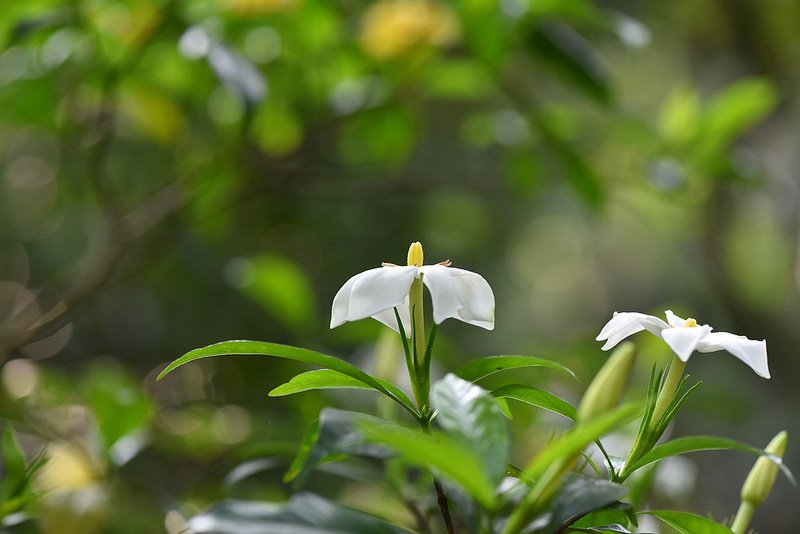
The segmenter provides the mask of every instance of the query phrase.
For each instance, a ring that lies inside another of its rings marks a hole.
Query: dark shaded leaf
[[[260,534],[268,532],[272,534],[341,534],[357,532],[368,534],[394,534],[405,533],[409,531],[378,518],[351,508],[346,507],[311,493],[298,493],[284,504],[249,501],[228,500],[219,502],[207,511],[189,520],[189,529],[197,534]]]
[[[360,426],[365,423],[371,423],[377,425],[389,424],[387,421],[371,416],[355,412],[344,411],[331,408],[326,408],[321,412],[318,420],[314,422],[307,432],[292,464],[284,477],[285,481],[295,481],[300,485],[314,468],[343,454],[386,458],[391,456],[391,452],[384,447],[367,442]]]
[[[544,60],[568,81],[600,104],[607,105],[612,102],[612,94],[607,66],[605,61],[591,44],[569,25],[558,22],[539,23],[527,34],[527,44],[532,53]]]
[[[564,525],[573,522],[580,517],[617,501],[627,494],[627,489],[623,486],[605,480],[588,477],[572,473],[565,481],[559,494],[552,503],[551,508],[550,520],[543,532],[547,534],[552,534],[562,529]]]

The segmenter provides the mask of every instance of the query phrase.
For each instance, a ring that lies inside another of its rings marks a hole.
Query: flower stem
[[[681,381],[686,364],[686,362],[681,361],[677,356],[673,356],[672,362],[670,364],[666,378],[656,401],[653,413],[650,422],[650,428],[652,429],[657,427],[662,417],[666,412],[675,395],[677,389]]]
[[[412,327],[412,336],[414,365],[416,372],[417,396],[418,409],[423,416],[429,412],[429,401],[430,379],[429,375],[426,371],[430,367],[425,365],[426,351],[426,342],[424,321],[423,288],[422,274],[412,284],[409,294],[409,303]]]
[[[447,496],[441,483],[434,476],[434,487],[436,492],[438,505],[448,534],[455,534],[455,530],[449,508]],[[423,432],[427,434],[431,434],[431,423],[430,419],[420,422]]]
[[[735,534],[745,534],[750,523],[756,508],[753,504],[747,501],[742,501],[733,522],[731,529]]]

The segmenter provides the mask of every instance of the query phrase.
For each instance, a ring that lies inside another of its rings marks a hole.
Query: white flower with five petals
[[[333,301],[330,327],[334,328],[346,322],[371,317],[399,332],[394,309],[398,312],[407,335],[411,335],[409,301],[409,292],[414,281],[420,278],[431,294],[434,321],[437,325],[450,317],[491,331],[494,327],[495,300],[491,287],[481,275],[462,269],[451,267],[449,261],[433,265],[422,265],[422,254],[420,245],[417,260],[409,256],[409,266],[400,266],[384,263],[382,267],[367,270],[350,278],[336,294]]]
[[[710,325],[698,325],[694,319],[682,319],[667,309],[666,314],[667,323],[655,316],[632,312],[615,312],[611,320],[605,325],[596,339],[600,341],[606,341],[603,350],[611,349],[624,339],[644,329],[662,338],[682,362],[686,362],[694,351],[706,353],[725,350],[745,363],[761,377],[770,378],[767,359],[766,341],[751,340],[746,337],[725,332],[712,332]]]

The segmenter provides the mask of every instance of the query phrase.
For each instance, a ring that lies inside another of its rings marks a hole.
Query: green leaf
[[[481,460],[488,474],[495,484],[499,483],[506,471],[510,447],[507,421],[496,401],[488,392],[479,387],[452,374],[448,374],[442,379],[435,383],[431,392],[432,405],[437,410],[436,421],[454,440],[468,448]]]
[[[574,29],[565,23],[541,23],[528,33],[527,44],[532,53],[543,59],[560,74],[573,85],[602,105],[609,105],[612,99],[612,95],[606,63],[593,46]]]
[[[112,463],[118,466],[124,465],[139,453],[148,442],[146,429],[154,412],[152,400],[142,391],[141,385],[119,365],[106,362],[93,365],[82,381],[81,386],[98,426],[103,452]]]
[[[640,512],[640,514],[652,515],[678,531],[681,534],[734,534],[730,529],[710,519],[692,514],[684,512],[665,510]]]
[[[473,382],[504,370],[531,367],[544,367],[560,371],[567,374],[577,380],[576,376],[572,370],[554,361],[531,356],[511,355],[495,355],[472,360],[455,371],[456,375],[462,378]]]
[[[22,490],[26,483],[26,460],[23,452],[10,425],[6,425],[2,437],[2,455],[4,471],[3,482],[3,491],[5,498],[13,497]]]
[[[383,447],[367,442],[361,428],[362,424],[369,423],[376,425],[389,424],[386,420],[360,413],[326,408],[320,414],[319,419],[312,424],[304,437],[296,456],[284,477],[284,482],[294,481],[298,484],[302,483],[314,468],[328,461],[334,460],[343,454],[387,458],[392,454]]]
[[[593,534],[602,534],[615,533],[632,534],[630,530],[619,524],[613,524],[611,525],[606,525],[594,527],[573,527],[568,530],[571,532],[581,532]]]
[[[797,486],[790,471],[778,457],[770,455],[761,449],[732,439],[703,435],[678,438],[657,446],[641,458],[627,471],[632,472],[652,463],[667,457],[694,452],[714,450],[734,450],[757,455],[766,455],[775,462],[792,484]]]
[[[523,475],[525,479],[538,479],[547,467],[560,460],[567,459],[577,454],[589,443],[597,439],[606,433],[614,429],[619,428],[633,419],[639,410],[639,406],[634,404],[628,404],[586,422],[578,424],[571,430],[549,444],[531,461],[524,471]]]
[[[729,143],[765,116],[774,108],[778,101],[777,91],[772,83],[766,79],[760,78],[751,78],[739,81],[729,85],[715,95],[709,103],[703,123],[702,136],[706,144],[714,146],[720,146]]]
[[[398,388],[392,384],[379,380],[356,367],[338,358],[307,349],[268,342],[241,340],[235,340],[218,343],[193,350],[168,365],[166,369],[159,374],[158,381],[175,369],[187,363],[204,358],[228,355],[252,355],[277,357],[314,364],[324,368],[334,370],[351,377],[384,394],[398,403],[416,417],[420,416],[410,399]]]
[[[359,380],[339,372],[328,369],[322,369],[305,372],[295,376],[287,382],[278,386],[269,392],[269,397],[274,397],[285,396],[307,391],[323,389],[372,389],[371,387]],[[374,376],[375,380],[381,380]]]
[[[232,283],[251,299],[255,301],[287,327],[301,331],[313,324],[316,308],[314,293],[308,275],[293,261],[285,257],[277,255],[261,255],[251,258],[240,258],[230,263],[230,275]],[[272,123],[268,128],[273,133],[276,129],[276,124]]]
[[[483,467],[481,461],[473,452],[446,436],[437,434],[430,435],[395,425],[363,425],[362,429],[369,440],[388,446],[395,451],[408,463],[430,469],[449,479],[461,487],[487,510],[493,510],[495,506],[495,487]]]
[[[273,534],[342,534],[348,532],[356,532],[368,534],[395,534],[408,533],[406,529],[391,524],[381,519],[323,498],[312,493],[300,493],[295,495],[285,504],[254,501],[227,500],[219,502],[203,513],[191,519],[188,525],[191,531],[200,534],[238,534],[250,532],[269,532]]]
[[[627,494],[627,488],[618,484],[604,480],[576,474],[569,474],[560,491],[550,507],[550,520],[544,530],[544,534],[553,534],[563,529],[564,525],[574,521],[581,516],[602,508],[620,499]]]
[[[544,390],[525,385],[512,384],[504,386],[492,391],[492,395],[498,398],[509,398],[535,406],[542,408],[575,421],[577,415],[576,410],[571,404],[557,396]]]

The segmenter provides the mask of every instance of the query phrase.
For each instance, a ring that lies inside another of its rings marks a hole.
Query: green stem
[[[430,368],[425,364],[426,352],[426,345],[424,321],[423,290],[422,274],[412,284],[409,294],[409,302],[412,330],[413,355],[418,395],[417,399],[419,412],[424,416],[429,410],[429,400],[430,378],[425,371]]]
[[[745,534],[750,523],[753,515],[756,509],[755,505],[747,501],[742,501],[733,522],[731,529],[735,534]]]
[[[675,395],[677,389],[681,381],[686,364],[686,362],[681,361],[677,356],[673,356],[672,362],[670,364],[667,376],[657,398],[653,413],[650,422],[650,428],[653,429],[657,427],[662,417],[666,412]]]

